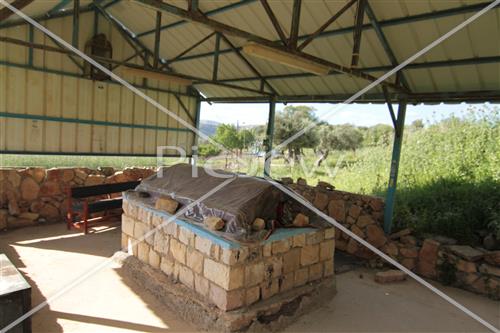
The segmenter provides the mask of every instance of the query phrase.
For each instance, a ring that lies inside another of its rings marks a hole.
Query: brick
[[[134,224],[135,224],[134,220],[130,217],[126,215],[122,215],[122,232],[130,236],[134,236]]]
[[[139,242],[138,245],[138,251],[137,255],[138,259],[144,262],[145,263],[149,263],[149,249],[150,249],[148,244],[144,242]]]
[[[156,232],[154,235],[154,250],[160,254],[161,255],[167,255],[169,251],[170,241],[170,240],[169,236],[164,234],[160,232]]]
[[[258,262],[250,265],[246,265],[245,272],[245,284],[247,287],[256,285],[262,282],[264,278],[264,263],[262,262]]]
[[[432,278],[437,277],[437,272],[436,267],[438,254],[440,243],[434,240],[430,239],[425,239],[419,253],[419,258],[418,262],[417,267],[418,272],[425,277]]]
[[[308,276],[309,270],[307,267],[296,271],[295,274],[294,279],[294,283],[295,287],[301,286],[307,283],[308,279]]]
[[[337,221],[337,222],[342,223],[344,222],[346,210],[345,207],[345,202],[342,200],[331,200],[328,205],[328,209],[329,215]]]
[[[327,206],[329,201],[329,196],[325,193],[324,193],[317,191],[315,197],[314,202],[313,200],[313,205],[320,210],[322,210],[326,209]]]
[[[283,255],[283,273],[286,274],[292,272],[296,270],[300,267],[301,249],[300,248],[296,248],[291,250]]]
[[[209,281],[201,275],[195,274],[194,279],[194,283],[196,292],[204,296],[206,296],[208,295],[209,287]]]
[[[265,282],[261,284],[261,296],[263,300],[270,298],[275,295],[279,292],[279,283],[278,279],[275,279],[268,282]]]
[[[379,225],[373,224],[372,225],[368,225],[366,228],[367,241],[373,245],[374,246],[378,248],[382,246],[387,242],[387,238],[383,230]]]
[[[329,260],[322,263],[324,264],[323,273],[324,277],[334,276],[334,264],[333,260]]]
[[[456,264],[456,266],[457,270],[468,273],[475,273],[477,270],[475,263],[468,261],[460,259]]]
[[[181,265],[179,267],[179,279],[181,283],[192,289],[194,289],[194,274],[188,267]]]
[[[292,246],[295,247],[304,247],[306,243],[306,235],[304,234],[299,234],[301,235],[297,235],[292,238]]]
[[[390,270],[382,272],[377,272],[375,276],[375,281],[379,283],[387,283],[403,281],[406,279],[406,275],[404,272],[397,270]]]
[[[178,236],[179,241],[180,241],[186,245],[190,246],[194,246],[194,233],[190,230],[185,227],[179,226],[179,238]]]
[[[195,273],[202,274],[203,270],[203,263],[204,259],[203,255],[199,252],[191,248],[188,248],[187,253],[187,266],[195,272]]]
[[[240,256],[239,250],[237,249],[228,249],[224,248],[222,249],[221,250],[220,257],[220,261],[227,265],[233,265],[237,263]]]
[[[354,204],[355,205],[351,205],[348,212],[349,216],[350,216],[355,219],[358,218],[362,210],[363,209],[359,206]]]
[[[417,259],[415,258],[406,258],[402,260],[401,263],[403,266],[411,270],[414,270],[416,266],[417,262]]]
[[[205,258],[203,271],[206,278],[221,287],[227,290],[231,290],[239,288],[243,286],[244,278],[244,266],[232,268],[226,265],[217,262],[211,259]]]
[[[171,239],[170,242],[170,251],[174,259],[179,262],[183,264],[186,264],[186,246],[182,243],[178,241],[175,239]]]
[[[479,271],[484,274],[492,275],[493,276],[500,277],[500,267],[496,266],[497,267],[487,264],[481,264],[479,268]]]
[[[283,276],[281,278],[280,288],[280,292],[284,292],[293,289],[294,285],[294,272],[293,272],[286,274]]]
[[[175,262],[171,259],[167,257],[162,257],[161,259],[160,268],[165,274],[174,278],[174,279],[178,278],[174,276],[174,272]]]
[[[121,233],[121,250],[125,252],[128,252],[128,241],[129,237],[125,233]]]
[[[272,255],[272,243],[266,243],[263,247],[263,255],[264,257],[268,257]]]
[[[265,268],[266,274],[266,279],[272,279],[281,276],[283,268],[283,258],[281,257],[273,256],[275,257],[268,258],[265,262],[266,270]]]
[[[211,282],[209,290],[209,299],[219,308],[224,311],[232,310],[240,307],[244,305],[245,299],[245,289],[231,291],[227,291],[212,283]]]
[[[375,222],[371,216],[367,215],[362,215],[357,219],[356,223],[358,227],[363,228],[369,225],[375,224]]]
[[[146,237],[145,236],[149,233],[151,229],[150,228],[147,224],[140,222],[137,221],[134,226],[134,238],[140,240],[144,239],[148,244],[154,244],[154,237],[153,233],[152,233]]]
[[[290,243],[287,238],[282,240],[276,241],[272,243],[272,251],[273,255],[274,255],[287,252],[290,248]]]
[[[162,223],[163,227],[163,232],[169,235],[175,237],[173,238],[178,238],[178,225],[174,221],[166,222],[165,218]]]
[[[353,254],[357,252],[360,246],[358,242],[351,238],[348,242],[347,245],[346,250],[349,254]],[[338,241],[337,244],[339,243]]]
[[[199,236],[196,236],[195,239],[195,248],[199,251],[209,256],[211,255],[211,248],[212,244],[210,240]]]
[[[331,239],[335,238],[335,228],[331,227],[330,228],[326,228],[324,231],[324,238],[327,239]]]
[[[163,217],[161,215],[155,214],[153,212],[152,217],[152,225],[155,227],[159,227],[163,222]]]
[[[220,260],[221,247],[220,246],[216,244],[212,244],[211,250],[210,253],[211,258],[218,261]]]
[[[162,197],[158,198],[155,204],[155,208],[166,212],[170,214],[174,214],[176,211],[179,205],[179,203],[171,198],[165,197]]]
[[[316,263],[318,264],[311,265],[309,268],[309,281],[315,281],[321,279],[323,274],[323,263]]]
[[[309,245],[317,244],[324,240],[324,234],[322,230],[319,230],[312,233],[307,234],[306,237],[306,244]]]
[[[158,253],[151,249],[149,251],[149,257],[148,261],[151,266],[158,269],[159,267],[160,269],[160,257]]]
[[[406,258],[417,258],[418,256],[418,248],[416,247],[401,247],[399,252],[400,252],[401,255]]]
[[[334,254],[335,243],[334,240],[327,240],[329,241],[324,241],[321,243],[320,244],[320,261],[332,259]]]
[[[301,257],[300,261],[302,266],[305,266],[317,263],[319,259],[319,246],[320,245],[317,244],[313,245],[307,245],[303,248],[301,250]]]
[[[252,304],[256,302],[260,299],[260,288],[259,286],[256,286],[249,288],[246,290],[245,303],[247,306]]]
[[[225,225],[225,221],[221,218],[216,216],[208,216],[210,217],[206,217],[203,221],[204,225],[211,230],[219,230],[223,229]]]

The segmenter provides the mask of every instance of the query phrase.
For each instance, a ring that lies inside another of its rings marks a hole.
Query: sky
[[[289,105],[307,105],[317,109],[316,114],[321,120],[325,120],[332,124],[344,124],[348,123],[358,126],[372,126],[378,124],[392,124],[387,105],[383,104],[358,104],[354,103],[349,105],[318,103],[289,103]],[[210,120],[225,123],[244,125],[258,125],[267,123],[269,106],[268,104],[248,103],[237,104],[215,103],[211,105],[207,103],[202,103],[201,110],[201,120]],[[453,115],[459,116],[470,108],[470,104],[464,103],[460,104],[415,105],[408,105],[406,115],[406,124],[410,124],[415,120],[420,119],[427,123],[434,123],[442,119],[447,118]],[[281,111],[286,106],[283,104],[276,104],[276,110]],[[474,106],[479,108],[483,104],[475,104]],[[398,105],[393,105],[396,109]]]

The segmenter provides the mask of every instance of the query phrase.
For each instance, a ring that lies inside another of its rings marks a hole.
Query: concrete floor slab
[[[337,276],[338,293],[328,304],[301,318],[285,331],[290,332],[486,332],[484,328],[461,312],[413,281],[384,285],[377,284],[372,280],[375,271],[357,268],[351,271]],[[178,319],[175,314],[167,311],[152,295],[143,292],[140,286],[129,280],[111,263],[53,301],[49,305],[33,316],[33,332],[159,332],[196,331],[195,327]],[[45,301],[65,286],[112,256],[120,248],[120,229],[116,224],[100,228],[94,233],[85,236],[74,231],[67,231],[63,224],[55,224],[21,229],[0,233],[0,251],[6,254],[25,276],[33,288],[33,306]],[[469,292],[437,285],[441,289],[490,322],[500,327],[500,308],[499,303]]]

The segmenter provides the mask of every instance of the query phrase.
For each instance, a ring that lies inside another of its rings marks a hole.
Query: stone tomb
[[[261,326],[274,329],[286,325],[299,315],[321,302],[328,301],[335,294],[334,269],[333,259],[335,244],[334,228],[321,229],[315,228],[293,228],[279,229],[266,240],[249,244],[230,241],[200,227],[180,219],[172,219],[169,214],[147,207],[125,197],[123,203],[124,213],[122,219],[122,248],[127,249],[129,255],[122,258],[126,272],[138,282],[160,298],[166,306],[174,310],[185,319],[205,329],[228,331],[238,331]],[[161,225],[154,233],[140,241],[147,232]]]

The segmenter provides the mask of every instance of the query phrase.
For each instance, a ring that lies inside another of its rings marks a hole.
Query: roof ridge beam
[[[240,6],[250,4],[257,1],[258,0],[242,0],[238,2],[237,2],[221,7],[206,12],[204,15],[209,16],[215,15],[223,12],[229,10],[240,7]],[[189,20],[180,20],[175,22],[165,25],[160,28],[161,30],[165,30],[182,25],[190,22],[187,21]],[[154,33],[154,29],[150,30],[148,30],[137,34],[138,39],[139,38],[145,36],[149,34]]]

